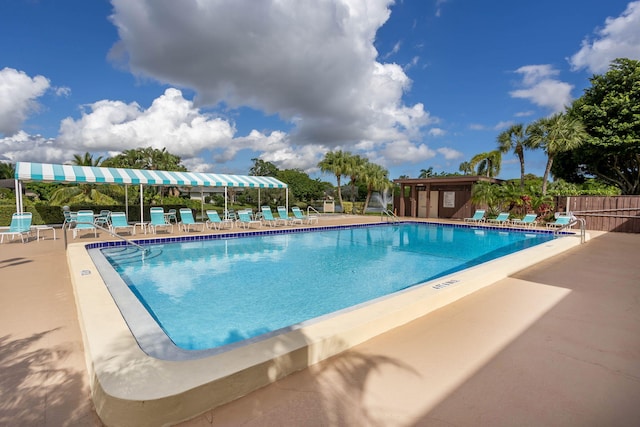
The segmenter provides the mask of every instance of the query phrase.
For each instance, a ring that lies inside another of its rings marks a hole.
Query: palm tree
[[[363,212],[364,214],[368,207],[372,193],[376,190],[382,191],[392,186],[388,178],[388,171],[381,166],[367,161],[364,165],[361,179],[367,186],[367,194],[364,205]],[[384,206],[382,207],[385,209],[388,207]]]
[[[8,163],[0,162],[0,179],[14,179],[15,175],[15,164],[11,163]]]
[[[524,191],[525,181],[525,170],[524,149],[529,146],[529,141],[522,124],[515,124],[498,135],[497,139],[498,143],[498,150],[502,153],[507,153],[512,150],[518,158],[520,163],[520,189]]]
[[[558,113],[548,118],[543,118],[533,123],[527,128],[527,132],[530,136],[530,143],[532,147],[544,149],[548,159],[543,177],[542,188],[542,196],[546,195],[548,179],[554,158],[559,153],[569,151],[581,146],[588,136],[583,124],[578,118],[572,117],[564,113]]]
[[[419,176],[419,178],[428,178],[433,176],[433,167],[429,167],[428,169],[421,169]]]
[[[351,195],[351,201],[354,202],[356,201],[356,195],[357,191],[356,184],[362,176],[364,169],[365,163],[369,161],[358,155],[349,155],[346,160],[345,174],[350,177]]]
[[[474,156],[470,161],[470,165],[471,169],[475,169],[477,165],[477,175],[484,175],[488,177],[493,177],[497,176],[500,172],[501,166],[501,152],[497,150],[488,152],[480,153]]]
[[[467,161],[463,162],[459,165],[459,171],[463,173],[465,175],[472,175],[474,172],[474,168],[472,167],[470,162],[465,162]]]
[[[75,154],[73,155],[74,159],[72,161],[73,164],[79,166],[100,166],[102,158],[102,156],[100,156],[96,159],[93,158],[93,154],[89,153],[90,152],[85,152],[83,156]]]
[[[326,153],[324,158],[318,163],[318,166],[322,172],[329,172],[334,174],[336,178],[338,191],[338,197],[341,207],[343,204],[341,189],[341,177],[345,175],[346,165],[346,160],[351,154],[347,152],[346,153],[340,150],[331,152]]]

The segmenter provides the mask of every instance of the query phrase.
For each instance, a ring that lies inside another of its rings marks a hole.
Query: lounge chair
[[[200,231],[204,231],[205,223],[203,222],[196,222],[194,219],[192,210],[189,208],[182,208],[179,210],[181,221],[179,225],[183,228],[185,232],[190,231],[192,226],[196,227],[200,225],[202,226]]]
[[[474,214],[471,218],[464,218],[465,223],[466,222],[470,222],[478,224],[485,221],[485,210],[476,210]]]
[[[94,237],[97,237],[97,228],[94,223],[94,215],[93,211],[89,210],[81,210],[77,212],[76,223],[75,227],[73,229],[73,236],[74,240],[78,235],[78,231],[83,230],[93,230],[94,234]]]
[[[114,212],[110,214],[111,223],[110,225],[110,229],[112,232],[117,234],[118,229],[122,229],[129,230],[130,235],[135,235],[135,226],[128,223],[126,215],[124,212]]]
[[[250,211],[246,210],[241,210],[243,211],[238,211],[238,218],[239,216],[238,224],[244,228],[250,228],[252,224],[253,225],[257,225],[258,229],[261,225],[261,221],[252,219]]]
[[[146,226],[156,235],[158,227],[168,229],[166,228],[170,228],[173,233],[173,225],[167,222],[164,212],[164,209],[161,207],[151,207],[150,212],[151,222]]]
[[[295,206],[294,205],[291,209],[293,214],[295,218],[307,223],[307,224],[318,223],[318,217],[316,216],[304,215],[302,211],[299,207]]]
[[[556,222],[547,223],[546,226],[548,228],[561,228],[561,227],[569,225],[571,221],[572,217],[570,216],[558,216],[555,221]],[[571,226],[567,227],[570,228]]]
[[[492,219],[488,219],[487,222],[493,224],[497,225],[504,226],[508,223],[510,213],[506,212],[501,212],[497,217]]]
[[[229,229],[233,228],[233,220],[222,220],[216,210],[207,210],[206,212],[208,219],[204,224],[210,229],[214,229],[219,230],[223,227],[228,227]]]
[[[25,242],[24,237],[27,236],[27,241],[31,231],[32,213],[30,212],[25,212],[23,213],[13,213],[10,225],[6,231],[0,231],[0,243],[2,243],[5,235],[11,235],[13,240],[16,235],[19,235],[23,244]]]
[[[295,217],[290,217],[285,206],[278,206],[277,209],[278,214],[279,218],[279,221],[282,221],[284,225],[292,225],[295,223],[299,223],[301,226],[303,221]]]
[[[274,217],[270,207],[268,206],[263,206],[261,207],[262,215],[262,221],[266,224],[270,226],[274,226],[278,225],[278,220]]]
[[[533,213],[535,214],[529,214],[525,215],[522,219],[514,219],[510,220],[510,225],[518,227],[532,227],[536,226],[537,222],[537,214]]]

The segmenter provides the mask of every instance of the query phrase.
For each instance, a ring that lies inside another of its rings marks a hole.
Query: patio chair
[[[244,228],[250,228],[252,224],[253,225],[257,225],[257,228],[261,227],[261,221],[252,219],[250,211],[246,210],[241,210],[243,211],[238,211],[239,221],[238,219],[238,224]]]
[[[76,220],[76,224],[73,230],[73,238],[75,239],[77,236],[79,231],[84,230],[93,230],[94,234],[94,237],[97,237],[97,228],[94,223],[94,215],[93,211],[89,210],[78,210]]]
[[[147,226],[155,235],[157,232],[158,227],[166,229],[169,228],[171,229],[171,232],[173,232],[173,225],[167,222],[164,211],[163,207],[151,207],[150,212],[151,221]]]
[[[208,219],[204,224],[210,229],[214,229],[219,230],[224,227],[226,227],[230,229],[233,228],[233,220],[222,220],[216,210],[207,210],[206,212]]]
[[[476,210],[474,214],[471,218],[464,218],[465,223],[466,222],[471,222],[477,224],[478,224],[485,221],[484,217],[486,212],[485,210]]]
[[[313,216],[309,215],[304,215],[304,214],[300,208],[294,205],[291,209],[293,214],[295,218],[307,223],[307,224],[318,223],[318,217],[314,215]]]
[[[278,220],[274,217],[270,207],[268,206],[263,206],[261,207],[262,215],[262,221],[266,224],[273,227],[274,226],[278,225]]]
[[[196,227],[200,225],[202,226],[200,231],[204,231],[205,223],[203,222],[196,222],[194,219],[192,210],[189,208],[182,208],[179,210],[181,221],[179,225],[183,228],[185,232],[190,231],[191,227],[192,226]]]
[[[101,210],[99,214],[94,218],[94,224],[95,224],[102,227],[107,228],[109,227],[111,211],[109,210]]]
[[[294,223],[298,223],[302,226],[302,220],[299,219],[294,217],[290,217],[285,206],[278,206],[277,209],[279,220],[283,222],[284,225],[293,225]]]
[[[501,212],[497,217],[492,219],[488,219],[487,222],[493,224],[503,226],[505,226],[508,222],[510,214],[507,212]]]
[[[124,229],[129,231],[131,235],[135,235],[135,226],[128,223],[126,215],[124,212],[114,212],[110,214],[111,221],[110,225],[110,229],[112,232],[117,234],[118,229]]]
[[[63,227],[68,224],[69,228],[74,225],[77,219],[77,212],[65,210],[63,212],[64,218]]]
[[[537,222],[537,214],[533,213],[535,214],[527,214],[521,219],[514,219],[510,220],[510,225],[518,227],[532,227],[536,226]]]
[[[176,209],[172,209],[174,208],[170,209],[169,209],[166,215],[166,218],[167,222],[171,223],[172,221],[177,224],[178,222]]]
[[[27,236],[27,241],[31,231],[32,213],[30,212],[25,212],[23,213],[13,213],[10,225],[6,231],[0,231],[0,243],[2,243],[5,235],[11,235],[13,240],[16,235],[20,235],[22,243],[25,243],[24,237]]]
[[[564,216],[558,216],[554,222],[548,223],[546,225],[547,228],[561,228],[565,226],[568,226],[568,228],[572,228],[570,224],[572,217],[570,216],[566,216],[562,215]]]

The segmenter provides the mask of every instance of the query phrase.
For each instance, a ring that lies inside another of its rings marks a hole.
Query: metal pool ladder
[[[383,218],[388,222],[389,221],[396,223],[400,221],[398,217],[391,211],[387,209],[383,209],[381,212],[381,222]]]
[[[554,238],[563,230],[579,223],[580,225],[580,243],[582,244],[586,242],[586,223],[585,219],[581,218],[574,217],[569,223],[564,225],[557,229],[553,231]]]

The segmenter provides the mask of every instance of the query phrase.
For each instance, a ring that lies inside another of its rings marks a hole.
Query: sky
[[[296,168],[330,183],[336,180],[316,167],[326,152],[338,149],[360,155],[388,169],[390,178],[415,177],[431,166],[435,172],[457,172],[460,164],[477,154],[496,149],[498,135],[515,123],[527,124],[560,111],[583,94],[594,74],[604,74],[615,57],[640,59],[640,1],[600,0],[313,0],[0,0],[0,161],[69,163],[75,154],[89,153],[107,158],[125,150],[151,146],[180,156],[189,171],[248,174],[256,157],[284,169]],[[525,152],[526,172],[542,176],[547,158],[542,151]],[[500,179],[519,178],[519,163],[514,154],[504,154]]]

